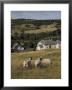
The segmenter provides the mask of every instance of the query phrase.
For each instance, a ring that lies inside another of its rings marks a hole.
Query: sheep
[[[23,61],[23,68],[27,68],[28,66],[28,61]]]
[[[42,58],[37,58],[39,59],[35,60],[35,67],[41,67],[41,64]]]
[[[49,65],[51,65],[52,64],[51,59],[47,59],[37,58],[39,59],[35,60],[35,67],[43,67]]]
[[[38,67],[43,67],[49,65],[51,65],[52,64],[51,59],[47,59],[39,58],[35,60],[32,60],[32,58],[28,58],[27,60],[24,60],[23,65],[23,69],[31,69],[33,64],[35,67],[35,68]]]
[[[51,59],[42,59],[41,64],[41,66],[47,66],[52,64],[52,63]]]
[[[23,61],[23,66],[24,70],[26,68],[31,68],[32,67],[32,63],[31,62],[32,58],[28,58],[28,59]]]

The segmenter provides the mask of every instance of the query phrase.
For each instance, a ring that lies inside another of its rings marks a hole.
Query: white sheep
[[[29,58],[23,61],[23,66],[24,70],[26,68],[31,68],[32,64],[31,62],[32,58]]]
[[[35,61],[35,67],[39,67],[41,64],[41,62],[39,58],[36,60]]]
[[[23,61],[23,67],[24,69],[28,67],[28,61]]]
[[[43,66],[51,65],[52,63],[51,59],[42,59],[41,64]]]
[[[39,59],[35,60],[35,67],[40,67],[50,65],[52,64],[51,59],[47,59],[37,58]]]

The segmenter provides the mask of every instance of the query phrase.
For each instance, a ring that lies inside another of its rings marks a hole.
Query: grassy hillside
[[[25,19],[27,20],[24,19],[20,20],[22,19],[18,19],[16,20],[12,20],[11,24],[12,32],[12,33],[16,32],[21,33],[21,31],[25,31],[23,32],[31,34],[29,33],[33,34],[31,33],[36,33],[49,32],[57,30],[60,28],[61,21],[59,20],[29,20]]]
[[[36,49],[37,44],[40,40],[44,39],[48,39],[61,40],[61,20],[41,20],[25,19],[12,19],[11,22],[11,46],[15,44],[14,43],[18,42],[19,44],[23,44],[21,45],[26,49],[22,52],[17,52],[17,51],[13,53],[11,53],[11,78],[14,79],[60,79],[61,77],[61,50],[59,49],[49,49],[45,50],[35,51]],[[31,57],[32,57],[33,61],[32,63],[34,63],[37,58],[41,57],[46,58],[50,58],[52,60],[52,64],[51,66],[47,66],[43,68],[35,68],[34,65],[33,65],[31,70],[27,69],[29,70],[23,70],[22,64],[25,59]]]
[[[38,34],[39,33],[44,33],[42,32],[46,33],[54,31],[58,30],[57,29],[56,25],[58,25],[54,23],[50,25],[46,25],[44,28],[42,24],[40,28],[41,29],[31,30],[26,30],[25,33],[29,33],[30,34],[34,33]]]
[[[26,52],[18,53],[12,53],[11,58],[11,78],[14,79],[60,79],[61,77],[61,53],[60,49],[47,49],[49,50],[35,51]],[[30,70],[23,70],[22,65],[23,62],[26,58],[31,57],[32,57],[33,60],[37,59],[39,57],[42,56],[44,58],[50,58],[52,61],[52,65],[50,66],[48,66],[44,68],[34,68],[34,65],[33,68]]]

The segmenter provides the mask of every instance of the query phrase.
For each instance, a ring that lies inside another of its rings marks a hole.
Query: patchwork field
[[[59,49],[47,49],[49,50],[35,51],[24,52],[16,53],[12,53],[11,56],[11,78],[14,79],[60,79],[61,77],[61,50]],[[32,57],[33,60],[35,60],[40,57],[40,56],[44,58],[50,58],[52,60],[52,64],[53,65],[42,68],[35,68],[33,65],[32,69],[28,70],[30,69],[26,70],[23,70],[22,64],[25,59],[29,57]]]

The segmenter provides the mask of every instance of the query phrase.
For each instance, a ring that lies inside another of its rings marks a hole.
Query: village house
[[[20,51],[24,51],[24,47],[20,44],[18,43],[14,43],[11,48],[12,52],[13,50]]]
[[[56,49],[61,47],[61,41],[59,40],[54,41],[52,40],[41,40],[37,45],[36,50],[41,50],[51,48],[56,48]]]

